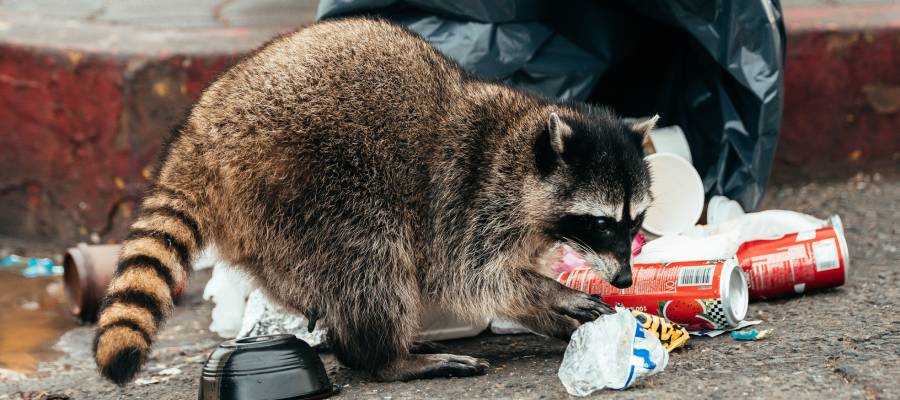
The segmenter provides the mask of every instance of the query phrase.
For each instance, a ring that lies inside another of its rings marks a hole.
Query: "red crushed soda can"
[[[770,298],[803,293],[809,290],[840,286],[846,282],[849,265],[849,256],[842,223],[839,216],[835,215],[830,218],[830,225],[816,230],[789,234],[773,240],[758,240],[745,243],[738,249],[737,256],[742,269],[748,276],[750,298]]]
[[[563,273],[558,276],[558,281],[567,286],[587,293],[600,295],[603,301],[612,306],[620,306],[660,316],[694,331],[732,328],[745,318],[748,306],[747,282],[736,260],[732,258],[725,260],[699,261],[648,264],[636,264],[632,266],[633,285],[626,289],[618,289],[596,276],[590,268],[582,268]]]

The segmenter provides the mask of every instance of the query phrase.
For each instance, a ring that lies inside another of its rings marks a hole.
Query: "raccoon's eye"
[[[594,225],[594,229],[601,231],[604,233],[611,233],[612,230],[615,223],[615,221],[608,217],[600,217],[595,220]]]

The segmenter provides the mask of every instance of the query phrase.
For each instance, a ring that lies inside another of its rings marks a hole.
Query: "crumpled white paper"
[[[577,396],[586,396],[602,388],[624,389],[630,386],[636,381],[661,371],[667,366],[669,355],[659,340],[652,334],[645,331],[628,309],[615,314],[602,316],[596,320],[582,325],[575,331],[565,352],[558,374],[559,378],[569,394]]]
[[[237,337],[257,336],[279,334],[293,334],[311,346],[319,345],[326,340],[326,331],[319,323],[312,332],[308,332],[308,320],[302,315],[291,312],[279,305],[270,301],[261,289],[255,289],[249,296],[244,312],[242,325]]]

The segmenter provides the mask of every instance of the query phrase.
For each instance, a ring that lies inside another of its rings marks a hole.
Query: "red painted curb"
[[[178,55],[155,58],[123,58],[111,55],[70,51],[63,52],[0,44],[0,133],[0,143],[4,156],[0,158],[0,235],[14,236],[24,240],[51,240],[67,242],[121,237],[156,159],[160,143],[180,121],[208,81],[237,59],[231,55],[193,57]]]
[[[857,5],[821,8],[786,8],[784,12],[788,35],[785,76],[785,104],[781,138],[776,156],[775,174],[782,168],[800,165],[823,165],[845,161],[896,159],[900,153],[900,5]]]

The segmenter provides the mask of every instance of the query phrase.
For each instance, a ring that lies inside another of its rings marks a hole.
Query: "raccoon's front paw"
[[[605,314],[614,314],[616,310],[602,302],[599,295],[589,295],[579,291],[573,290],[567,293],[558,306],[554,307],[554,311],[583,323],[592,321]]]

